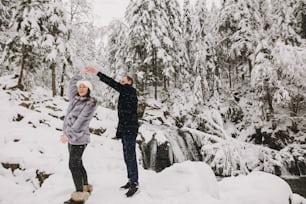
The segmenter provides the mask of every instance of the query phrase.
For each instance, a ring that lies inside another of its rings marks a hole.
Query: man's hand
[[[68,142],[68,138],[65,134],[60,136],[60,140],[63,144],[64,143]]]
[[[96,74],[98,73],[97,69],[95,69],[95,68],[90,66],[86,66],[85,69],[86,71],[91,73]]]

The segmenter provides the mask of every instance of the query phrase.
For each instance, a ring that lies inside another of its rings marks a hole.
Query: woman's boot
[[[93,186],[90,184],[86,184],[88,185],[83,185],[83,192],[88,192],[90,195],[93,190]]]
[[[65,204],[84,204],[87,199],[88,201],[89,193],[87,192],[74,192],[71,194],[71,198],[68,200],[63,203]]]

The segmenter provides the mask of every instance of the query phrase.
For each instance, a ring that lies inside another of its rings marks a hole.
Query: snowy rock
[[[149,181],[150,185],[148,191],[150,196],[167,197],[174,197],[178,195],[183,196],[187,196],[195,194],[205,194],[215,199],[219,199],[220,195],[216,178],[212,170],[208,165],[203,162],[195,162],[188,161],[181,163],[177,163],[158,174]]]
[[[240,204],[241,203],[256,204],[288,204],[290,198],[291,200],[292,192],[290,186],[281,178],[272,174],[267,173],[259,171],[255,171],[246,176],[242,175],[235,177],[226,178],[219,182],[220,190],[222,193],[221,200],[228,200],[227,204],[235,204],[238,200]]]
[[[306,204],[306,199],[303,197],[297,194],[292,194],[291,198],[292,204]]]

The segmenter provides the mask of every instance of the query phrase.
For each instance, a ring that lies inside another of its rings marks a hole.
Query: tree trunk
[[[55,69],[56,65],[57,64],[53,63],[50,65],[52,81],[51,80],[52,85],[51,83],[52,88],[52,92],[53,98],[56,94],[56,74]]]
[[[61,76],[60,91],[60,96],[63,96],[64,94],[64,81],[66,69],[66,63],[64,63],[63,66],[62,75]]]
[[[253,68],[251,59],[248,59],[249,71],[249,76],[251,79],[251,73]]]
[[[168,82],[167,77],[164,76],[164,90],[167,90],[167,85],[168,83],[167,84],[167,80]]]
[[[143,86],[144,88],[143,87],[144,93],[148,90],[148,75],[149,77],[148,73],[149,67],[147,64],[144,70],[145,70],[145,73],[143,82]],[[150,92],[150,91],[151,90],[147,91]]]
[[[25,86],[24,88],[23,82],[24,72],[26,65],[26,60],[28,56],[27,53],[27,49],[26,45],[23,44],[22,47],[22,53],[21,64],[21,68],[17,84],[15,87],[11,87],[13,88],[17,88],[21,90],[24,90]]]
[[[21,90],[24,90],[23,79],[23,74],[25,67],[25,62],[26,58],[25,60],[26,57],[24,53],[22,55],[21,64],[21,68],[19,76],[17,85],[16,87]]]
[[[174,88],[177,88],[178,87],[177,82],[177,73],[175,71],[174,76]]]
[[[302,17],[302,38],[306,39],[306,14],[303,14]]]
[[[228,71],[229,83],[231,89],[232,87],[232,82],[231,71],[231,67],[230,60],[228,60]]]
[[[156,61],[156,52],[154,47],[153,49],[153,56],[152,63],[153,67],[154,83],[154,97],[156,101],[157,99],[157,94],[158,78],[157,64]]]

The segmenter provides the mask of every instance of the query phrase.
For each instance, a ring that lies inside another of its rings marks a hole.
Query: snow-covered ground
[[[91,124],[91,128],[102,128],[107,130],[102,136],[92,135],[91,141],[84,154],[84,164],[87,169],[90,183],[94,186],[94,190],[87,203],[92,204],[121,204],[125,203],[141,204],[145,203],[152,204],[197,204],[201,203],[216,204],[288,204],[290,198],[293,204],[306,204],[306,200],[297,194],[293,194],[288,184],[280,178],[271,174],[256,171],[249,174],[226,178],[218,182],[210,167],[203,162],[192,162],[188,161],[174,165],[158,173],[143,169],[141,163],[141,154],[138,149],[140,184],[140,193],[131,198],[126,198],[123,191],[119,191],[119,187],[126,182],[126,173],[120,141],[110,139],[115,135],[117,120],[117,115],[115,111],[99,107],[96,115]],[[68,156],[67,145],[60,142],[59,137],[61,133],[62,122],[59,118],[64,116],[68,103],[60,97],[52,98],[46,90],[36,89],[35,94],[26,92],[2,90],[3,84],[7,82],[10,78],[2,78],[0,84],[0,122],[1,126],[0,143],[1,152],[0,157],[0,183],[1,187],[0,196],[0,204],[39,204],[43,202],[50,204],[57,204],[67,200],[74,189],[68,165]],[[51,175],[44,181],[41,186],[36,176],[41,173]],[[8,164],[20,164],[16,170],[7,169]]]

